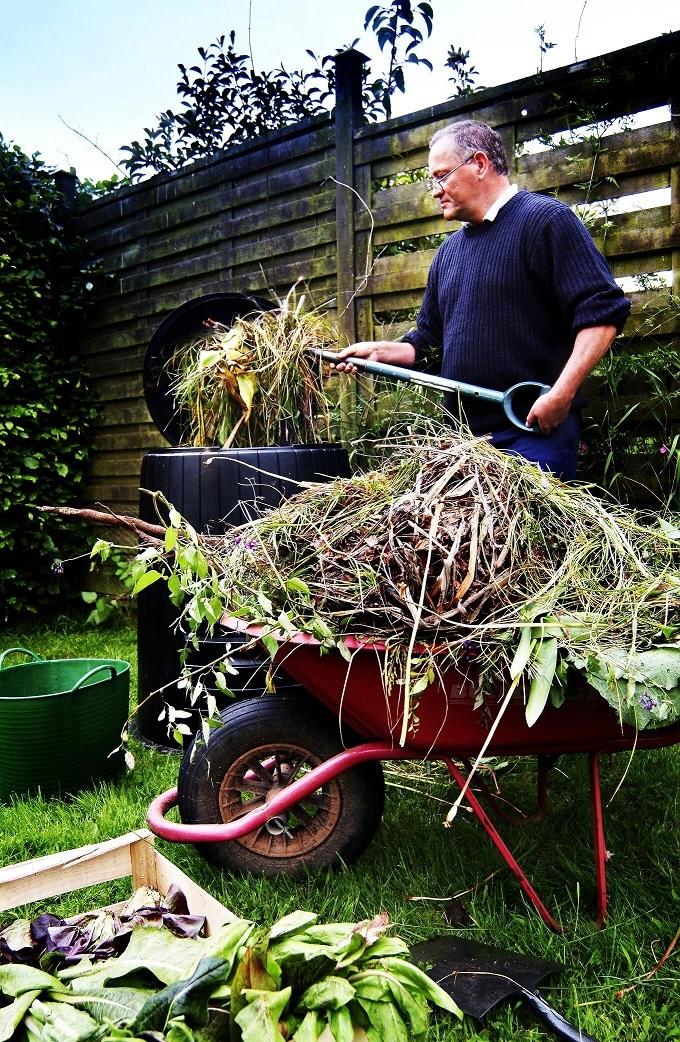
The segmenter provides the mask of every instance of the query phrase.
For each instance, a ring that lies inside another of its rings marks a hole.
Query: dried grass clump
[[[210,320],[206,335],[178,348],[169,362],[175,405],[189,417],[189,443],[196,445],[218,444],[224,447],[300,443],[312,444],[329,439],[330,407],[323,388],[318,364],[309,347],[337,348],[339,335],[333,323],[321,311],[305,309],[305,296],[298,297],[292,289],[276,309],[237,319],[230,328]]]
[[[680,714],[680,532],[669,526],[645,527],[631,510],[605,503],[587,487],[564,484],[523,460],[500,452],[484,439],[438,431],[422,438],[394,436],[385,447],[383,465],[367,473],[307,488],[270,513],[217,539],[200,541],[205,560],[203,577],[181,564],[181,540],[172,582],[187,595],[184,611],[189,627],[215,621],[224,612],[285,632],[308,631],[329,647],[340,647],[346,634],[387,639],[386,679],[402,684],[407,702],[424,675],[474,657],[482,691],[494,689],[503,678],[513,686],[528,678],[527,719],[531,724],[566,677],[567,665],[579,669],[628,720],[640,725],[668,723]],[[420,646],[438,647],[428,667]]]
[[[500,452],[484,440],[463,437],[419,445],[393,442],[391,457],[380,470],[303,491],[272,513],[226,537],[220,557],[234,593],[245,600],[263,590],[280,610],[292,607],[284,578],[295,577],[309,587],[308,605],[294,603],[299,624],[313,609],[343,632],[381,635],[410,632],[416,624],[420,640],[458,639],[481,627],[502,626],[525,616],[528,602],[593,615],[613,638],[630,628],[634,607],[640,636],[648,635],[643,613],[653,610],[652,629],[658,629],[657,609],[669,613],[677,579],[668,572],[679,547],[661,531],[642,527],[630,511],[606,505],[587,488],[562,483],[521,460]]]
[[[387,461],[379,470],[302,492],[273,513],[227,537],[213,566],[220,576],[225,608],[235,614],[284,623],[320,635],[327,628],[336,640],[348,633],[388,638],[396,656],[413,649],[414,641],[447,646],[452,660],[473,653],[483,674],[510,670],[524,634],[529,671],[543,653],[554,652],[551,679],[558,675],[560,661],[598,669],[604,678],[617,669],[629,684],[646,665],[638,656],[679,639],[680,543],[677,531],[643,526],[632,511],[605,503],[587,487],[564,484],[524,461],[500,452],[484,440],[462,435],[446,440],[433,437],[421,444],[393,439]],[[667,720],[673,708],[662,694],[658,704],[642,699],[636,721]],[[660,688],[671,688],[674,676],[659,682]],[[550,683],[537,701],[544,705]]]

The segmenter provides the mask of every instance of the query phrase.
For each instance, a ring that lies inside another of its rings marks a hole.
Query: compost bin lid
[[[175,447],[184,443],[187,420],[175,403],[171,387],[172,379],[167,365],[176,347],[186,340],[198,336],[205,331],[203,323],[209,318],[229,326],[238,317],[265,310],[270,310],[276,306],[272,301],[252,295],[232,293],[214,293],[197,297],[185,303],[166,316],[154,333],[146,352],[144,364],[144,395],[149,412],[160,433]]]

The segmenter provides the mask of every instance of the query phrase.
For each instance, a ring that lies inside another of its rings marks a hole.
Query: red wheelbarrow
[[[399,687],[385,696],[381,668],[382,643],[346,638],[352,661],[348,662],[335,650],[321,652],[317,640],[300,633],[282,641],[275,661],[305,689],[300,696],[255,697],[226,708],[207,745],[196,740],[183,758],[177,787],[159,796],[149,807],[148,824],[157,835],[172,841],[195,843],[205,858],[228,870],[249,870],[271,875],[357,860],[378,829],[384,805],[384,783],[380,761],[401,760],[442,761],[469,806],[545,923],[556,932],[561,930],[471,788],[466,772],[488,736],[492,720],[476,706],[475,667],[446,668],[418,699],[418,728],[408,732],[404,746],[398,745],[404,709]],[[485,753],[490,756],[537,756],[538,769],[538,819],[546,812],[548,769],[558,755],[581,753],[588,755],[594,843],[597,924],[602,927],[607,913],[606,856],[599,771],[600,754],[633,749],[657,748],[680,742],[680,723],[662,729],[640,732],[621,724],[617,714],[596,691],[582,683],[559,709],[548,704],[534,726],[527,727],[522,693],[512,694]],[[183,823],[167,821],[165,814],[177,803]],[[246,627],[251,636],[261,635],[262,629]],[[492,796],[481,786],[482,798]]]

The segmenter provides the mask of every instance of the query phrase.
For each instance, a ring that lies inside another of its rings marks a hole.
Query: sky
[[[140,137],[163,109],[181,107],[176,91],[179,62],[189,66],[200,62],[196,50],[235,29],[237,49],[251,53],[256,69],[311,67],[306,48],[323,55],[353,42],[371,58],[376,73],[382,69],[374,36],[363,32],[364,14],[375,0],[115,0],[0,0],[0,133],[28,153],[38,152],[48,165],[60,169],[74,168],[81,178],[102,179],[116,172],[112,160],[120,162],[120,146]],[[543,56],[543,69],[555,68],[680,29],[680,4],[675,0],[649,0],[644,5],[617,0],[488,0],[464,4],[458,0],[430,0],[434,10],[434,32],[420,53],[432,60],[435,71],[410,67],[406,95],[393,101],[395,116],[445,101],[452,91],[444,64],[450,45],[470,51],[470,61],[478,70],[477,84],[492,86],[535,73],[541,60],[537,28],[543,25],[546,40],[556,44]]]

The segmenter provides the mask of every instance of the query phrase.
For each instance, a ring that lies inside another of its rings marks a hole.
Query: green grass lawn
[[[363,919],[385,909],[399,934],[410,942],[443,933],[464,934],[504,948],[561,961],[565,972],[546,981],[542,993],[561,1012],[599,1042],[658,1042],[680,1038],[680,994],[677,949],[657,974],[644,979],[673,939],[680,922],[680,878],[678,873],[680,749],[641,752],[602,759],[607,845],[612,855],[608,867],[610,913],[606,928],[598,931],[591,922],[594,888],[585,757],[562,757],[553,773],[550,811],[545,821],[500,830],[566,931],[556,936],[541,922],[472,815],[460,812],[451,830],[442,828],[449,791],[438,769],[387,770],[388,796],[382,828],[359,862],[336,873],[321,872],[296,882],[282,876],[273,880],[222,875],[203,861],[193,848],[157,841],[159,848],[235,913],[267,924],[297,907],[312,910],[328,921]],[[175,783],[180,758],[132,743],[137,766],[118,781],[82,792],[69,801],[29,798],[0,807],[0,863],[4,865],[115,836],[143,826],[150,799]],[[28,626],[4,633],[1,649],[21,644],[47,657],[112,657],[130,661],[134,685],[136,651],[133,627],[94,630],[66,619],[45,627]],[[431,1038],[508,1042],[553,1038],[519,1003],[507,1002],[493,1011],[482,1026],[467,1018],[461,1025],[445,1017],[436,1020]],[[530,806],[536,779],[530,760],[516,760],[500,771],[498,779],[504,797],[514,804]],[[69,914],[126,895],[121,883],[50,901],[50,910]],[[447,898],[463,893],[460,901],[470,920],[465,928],[450,926],[444,916],[445,902],[410,898]],[[636,984],[620,998],[616,992]]]

